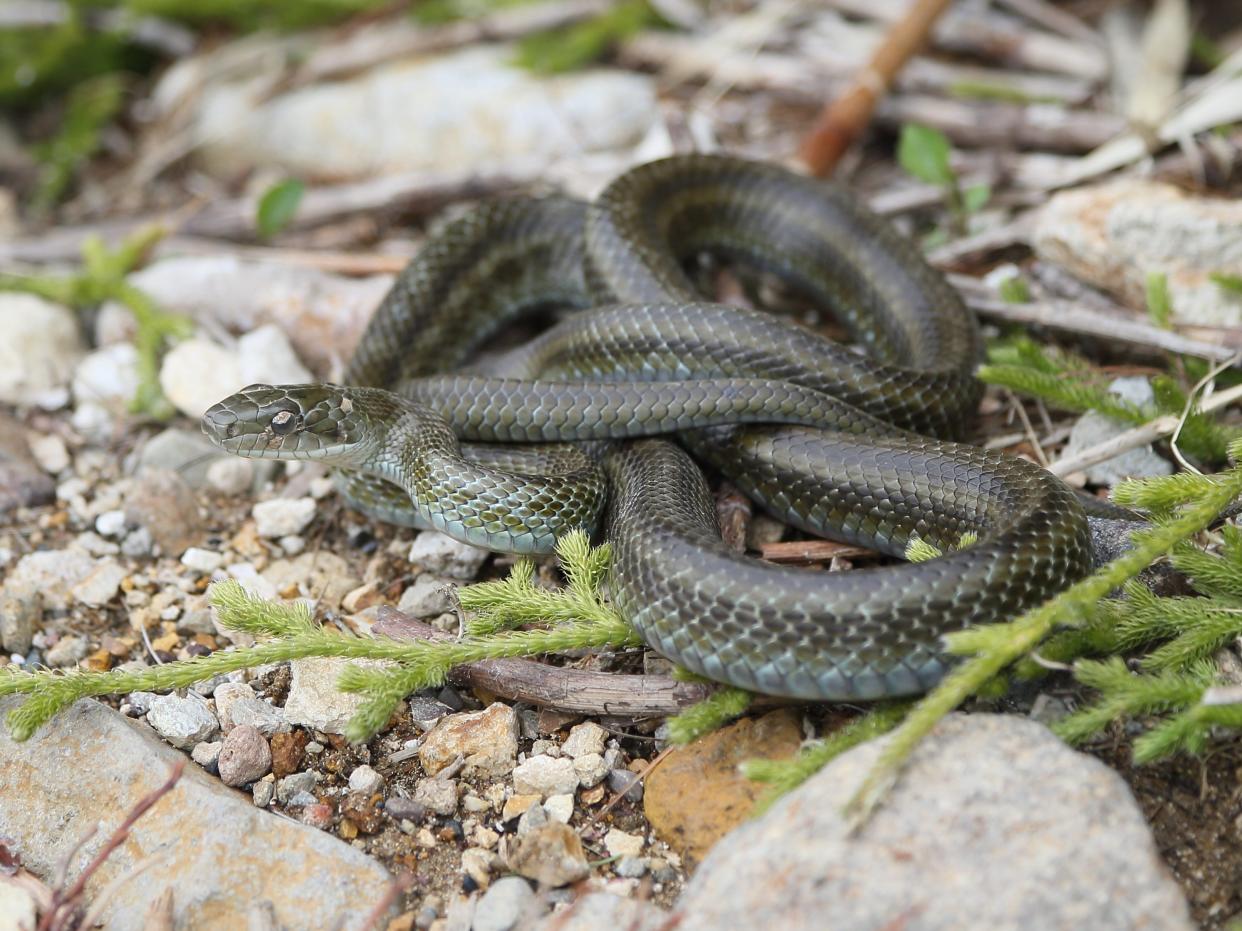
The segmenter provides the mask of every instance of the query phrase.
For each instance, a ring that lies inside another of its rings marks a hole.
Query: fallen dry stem
[[[1048,466],[1048,470],[1063,477],[1114,457],[1130,450],[1149,444],[1178,430],[1184,421],[1184,415],[1169,414],[1161,416],[1087,449],[1072,457],[1065,457],[1054,462]],[[1222,408],[1242,398],[1242,385],[1237,385],[1213,395],[1196,409],[1202,413],[1209,413]]]

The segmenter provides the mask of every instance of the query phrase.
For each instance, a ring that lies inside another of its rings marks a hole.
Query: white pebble
[[[259,535],[266,538],[278,538],[299,534],[314,518],[316,510],[316,503],[312,498],[304,497],[295,499],[277,498],[257,503],[253,507],[252,512]]]
[[[606,848],[611,856],[640,856],[644,845],[644,838],[640,835],[632,834],[613,828],[605,835],[604,842]]]
[[[70,457],[64,442],[60,437],[54,434],[47,434],[31,438],[28,443],[31,453],[44,471],[54,475],[67,468],[70,463]]]
[[[296,535],[290,535],[279,538],[279,544],[286,555],[291,556],[296,556],[303,552],[305,548],[305,541],[303,537]]]
[[[95,521],[95,529],[101,536],[114,538],[122,535],[126,527],[125,515],[123,510],[109,510],[100,514]]]
[[[181,563],[187,567],[203,574],[211,574],[221,567],[225,561],[223,555],[206,549],[191,547],[181,557]]]
[[[351,791],[371,795],[383,791],[385,779],[369,765],[363,764],[356,768],[350,775],[348,782]]]

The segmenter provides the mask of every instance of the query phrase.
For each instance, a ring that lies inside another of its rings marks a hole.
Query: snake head
[[[287,385],[276,386],[256,384],[248,386],[209,408],[202,418],[202,431],[225,451],[248,458],[301,459],[325,460],[345,463],[366,453],[371,431],[367,390],[321,384]]]

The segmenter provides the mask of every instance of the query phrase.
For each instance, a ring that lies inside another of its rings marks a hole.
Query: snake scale
[[[970,423],[980,392],[972,373],[981,349],[976,324],[953,290],[925,264],[917,250],[841,188],[768,165],[725,156],[691,155],[651,162],[619,176],[589,205],[558,197],[505,200],[479,206],[434,232],[386,297],[365,332],[341,385],[252,386],[211,408],[203,429],[223,447],[243,456],[319,459],[339,467],[343,490],[365,512],[502,551],[542,553],[570,528],[603,526],[614,551],[609,590],[616,605],[652,648],[708,678],[775,695],[822,700],[865,700],[916,693],[934,685],[948,669],[942,636],[973,624],[1007,619],[1067,586],[1090,568],[1089,526],[1076,494],[1059,479],[1027,461],[953,442]],[[927,562],[829,573],[771,565],[734,552],[721,541],[709,486],[690,453],[719,471],[775,516],[802,529],[900,556],[913,536],[949,550],[966,530],[978,532],[978,543]],[[686,268],[704,253],[778,278],[789,295],[831,313],[849,332],[856,347],[845,347],[779,315],[705,301]],[[494,360],[490,375],[464,368],[513,320],[554,310],[562,317],[551,329]]]

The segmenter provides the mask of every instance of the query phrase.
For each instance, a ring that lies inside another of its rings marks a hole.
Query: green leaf
[[[256,224],[260,236],[265,239],[271,238],[285,228],[295,215],[305,189],[303,183],[296,179],[286,179],[273,185],[263,194],[257,209]]]
[[[951,148],[947,138],[944,134],[932,128],[915,124],[907,124],[902,127],[897,154],[898,160],[904,170],[918,179],[931,184],[946,186],[953,184],[955,176],[950,165]]]
[[[1168,288],[1167,274],[1160,272],[1149,272],[1146,279],[1146,302],[1149,315],[1155,325],[1165,329],[1169,329],[1172,311],[1171,300]]]
[[[1229,274],[1225,273],[1211,273],[1208,278],[1223,290],[1242,296],[1242,275]]]
[[[978,183],[967,188],[963,191],[962,202],[966,213],[975,213],[982,209],[990,199],[992,191],[990,185],[986,183]]]

